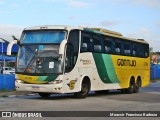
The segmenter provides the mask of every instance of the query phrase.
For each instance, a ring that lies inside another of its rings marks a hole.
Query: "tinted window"
[[[122,45],[121,41],[117,40],[115,40],[115,47],[114,45],[115,54],[121,54],[122,50],[121,43]]]
[[[135,44],[133,44],[133,51],[132,55],[134,56],[138,56],[138,46]]]
[[[71,31],[69,35],[68,43],[72,44],[74,48],[74,53],[78,53],[79,47],[79,31],[75,30],[73,31]]]
[[[103,36],[96,34],[86,33],[82,33],[81,51],[82,52],[94,52],[110,54],[123,55],[127,56],[140,57],[148,57],[149,55],[149,46],[148,44],[144,44],[139,42],[135,42],[133,41],[127,40],[120,38],[116,38],[109,36]]]
[[[104,52],[107,53],[112,53],[112,48],[113,44],[112,40],[113,42],[113,39],[108,37],[105,37],[104,44]]]
[[[149,55],[149,45],[145,44],[135,43],[133,45],[133,56],[138,57],[148,57]]]
[[[138,57],[144,57],[144,50],[143,45],[138,45]]]
[[[82,33],[82,37],[81,46],[81,52],[91,52],[93,49],[93,40],[91,35],[86,33]]]
[[[130,56],[131,54],[131,43],[127,42],[124,42],[124,52],[123,50],[124,54],[125,55]]]
[[[148,57],[149,55],[149,45],[144,45],[144,57]]]
[[[94,49],[93,47],[94,51],[95,52],[102,52],[102,46],[101,41],[101,37],[99,36],[94,35],[93,38],[94,46],[93,44]]]
[[[71,31],[69,34],[69,36],[67,46],[66,52],[65,67],[65,72],[70,72],[74,67],[76,63],[78,57],[79,43],[79,32],[78,30],[74,30],[75,31]]]

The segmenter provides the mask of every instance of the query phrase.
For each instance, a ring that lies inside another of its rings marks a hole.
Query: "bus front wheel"
[[[82,83],[81,87],[81,91],[80,91],[76,93],[73,94],[78,98],[86,98],[87,97],[90,90],[90,82],[88,80],[84,80]]]
[[[104,94],[109,93],[109,90],[102,90],[98,91],[95,91],[96,94]]]

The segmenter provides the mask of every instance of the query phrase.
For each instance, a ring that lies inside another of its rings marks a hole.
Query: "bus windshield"
[[[62,73],[62,61],[61,56],[58,54],[59,50],[59,46],[61,45],[24,45],[20,47],[19,50],[17,58],[17,64],[16,71],[17,73],[32,74],[38,73],[39,74],[47,74],[58,73],[56,74]]]
[[[17,73],[30,74],[47,74],[58,73],[56,74],[62,73],[62,64],[61,55],[59,55],[59,47],[61,42],[65,39],[66,35],[66,31],[62,30],[40,30],[32,31],[34,30],[30,31],[24,31],[20,41],[21,46],[20,44],[18,55],[17,58],[16,71]]]

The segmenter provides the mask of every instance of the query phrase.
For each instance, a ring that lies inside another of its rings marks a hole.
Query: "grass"
[[[0,89],[0,93],[8,92],[12,92],[16,90],[8,90],[2,89],[1,91]]]
[[[155,83],[159,81],[160,81],[160,79],[151,79],[150,82]]]

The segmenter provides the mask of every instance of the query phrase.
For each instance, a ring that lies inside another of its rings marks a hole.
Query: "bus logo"
[[[132,60],[124,59],[118,59],[117,61],[117,65],[120,66],[134,66],[135,68],[136,64],[136,60]]]
[[[84,65],[91,64],[91,60],[86,60],[80,59],[80,62],[84,63],[82,64]]]
[[[71,80],[69,84],[68,85],[70,88],[70,90],[73,90],[75,86],[75,82],[76,84],[77,80]]]

